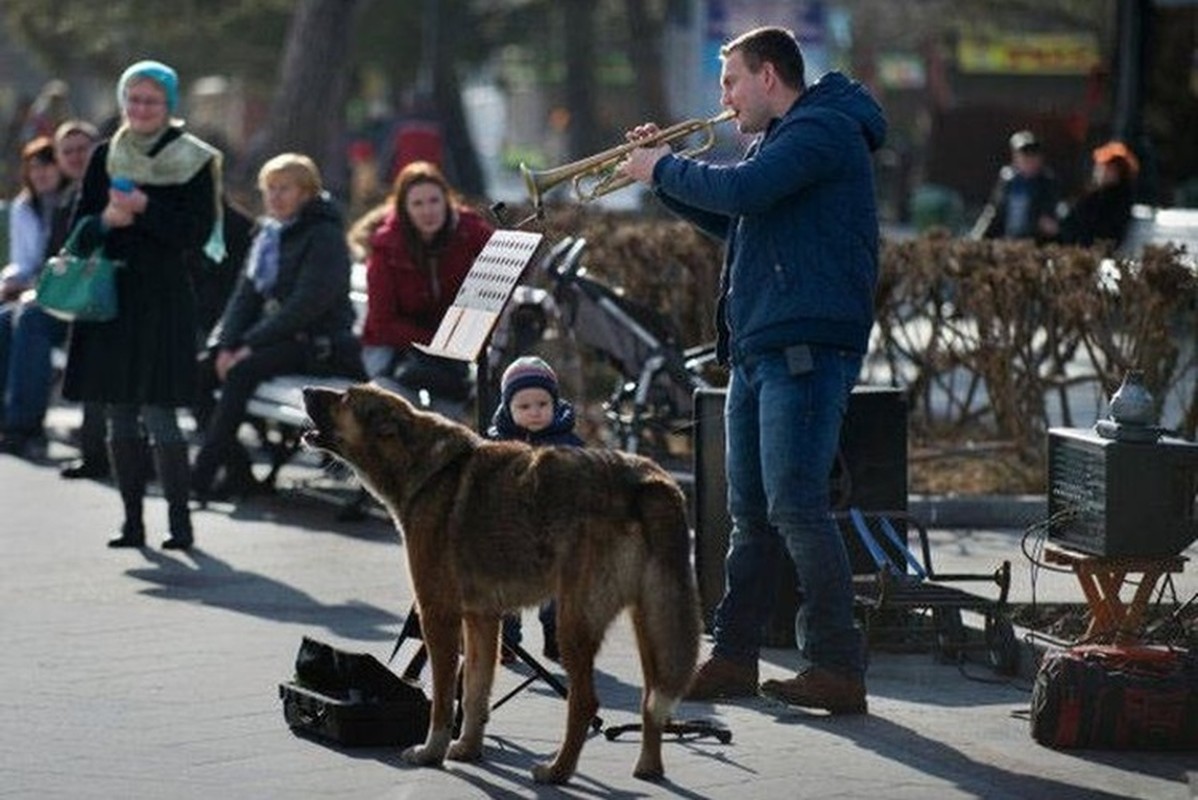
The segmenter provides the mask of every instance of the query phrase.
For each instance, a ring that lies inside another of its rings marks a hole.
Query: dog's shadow
[[[691,800],[701,800],[706,796],[676,784],[668,778],[655,782],[645,782],[643,790],[622,789],[588,775],[586,768],[586,747],[578,770],[565,785],[534,784],[531,774],[533,765],[551,760],[557,741],[546,741],[545,751],[537,751],[506,737],[487,734],[484,759],[476,762],[464,763],[448,761],[438,769],[474,788],[489,798],[528,798],[531,788],[533,796],[540,798],[603,798],[607,800],[640,800],[644,798],[669,796]],[[301,737],[352,758],[375,761],[402,771],[412,771],[414,778],[422,771],[430,768],[410,765],[403,761],[397,747],[347,748],[318,738],[297,733]],[[595,746],[604,740],[603,734],[595,732],[588,741],[587,748]]]
[[[141,592],[147,596],[199,604],[276,621],[326,628],[331,634],[345,639],[377,641],[393,640],[395,625],[402,622],[402,617],[370,603],[354,601],[336,604],[323,603],[301,590],[263,574],[239,569],[199,548],[194,547],[182,558],[175,558],[147,548],[142,551],[150,565],[128,569],[125,574],[152,585]]]
[[[602,704],[598,712],[604,723],[602,728],[591,727],[578,770],[568,783],[561,786],[539,785],[532,782],[531,771],[534,765],[551,760],[559,742],[555,735],[564,732],[566,701],[548,684],[540,680],[528,684],[496,706],[497,696],[492,697],[490,731],[502,725],[497,718],[509,710],[508,703],[517,704],[524,693],[561,703],[560,729],[552,728],[534,739],[519,739],[487,733],[483,760],[471,763],[448,762],[441,768],[447,773],[479,790],[488,797],[505,798],[528,797],[531,786],[536,797],[611,798],[622,800],[667,796],[697,800],[705,796],[676,784],[668,777],[658,782],[645,782],[643,791],[616,787],[587,773],[587,754],[597,748],[623,745],[628,752],[626,762],[630,771],[640,744],[635,731],[619,741],[608,739],[605,731],[613,727],[610,716],[627,717],[633,714],[639,722],[640,686],[628,683],[605,671],[595,669],[596,690]],[[354,758],[373,760],[400,770],[417,772],[429,768],[410,765],[402,760],[396,747],[347,747],[295,730],[295,735]],[[712,738],[671,737],[667,734],[663,741],[664,747],[681,746],[728,763],[723,747],[713,752],[703,744],[717,742]],[[511,679],[518,682],[532,673],[530,667],[517,666]],[[552,670],[564,684],[567,680],[562,670]]]

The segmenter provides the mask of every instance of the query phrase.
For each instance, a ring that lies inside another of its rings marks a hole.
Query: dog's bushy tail
[[[699,598],[690,555],[690,536],[683,494],[676,485],[662,481],[644,484],[640,493],[639,513],[649,551],[633,614],[645,675],[651,713],[660,721],[667,719],[688,686],[696,664],[701,630]]]

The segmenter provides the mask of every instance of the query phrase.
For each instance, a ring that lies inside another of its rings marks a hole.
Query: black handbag
[[[87,255],[76,255],[76,244],[83,222],[75,227],[59,254],[48,258],[40,273],[36,290],[37,303],[48,313],[62,320],[100,322],[112,320],[118,315],[118,303],[116,285],[116,272],[123,264],[104,255],[102,244]]]

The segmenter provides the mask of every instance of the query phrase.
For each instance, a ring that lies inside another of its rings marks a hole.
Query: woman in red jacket
[[[410,346],[414,343],[428,344],[472,265],[494,230],[477,211],[467,207],[436,166],[420,160],[404,167],[397,176],[382,218],[368,238],[367,273],[368,301],[362,337],[366,370],[371,377],[390,376],[413,388],[425,388],[433,393],[451,397],[469,393],[468,364],[425,357]]]

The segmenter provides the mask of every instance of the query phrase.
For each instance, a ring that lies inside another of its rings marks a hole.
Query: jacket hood
[[[323,220],[331,221],[342,226],[342,215],[340,209],[332,199],[328,192],[322,192],[310,200],[301,208],[297,221],[312,222]]]
[[[807,88],[796,104],[797,109],[803,112],[827,109],[846,115],[857,122],[871,151],[875,151],[884,143],[887,129],[887,124],[880,105],[859,82],[851,80],[839,72],[829,72]]]

